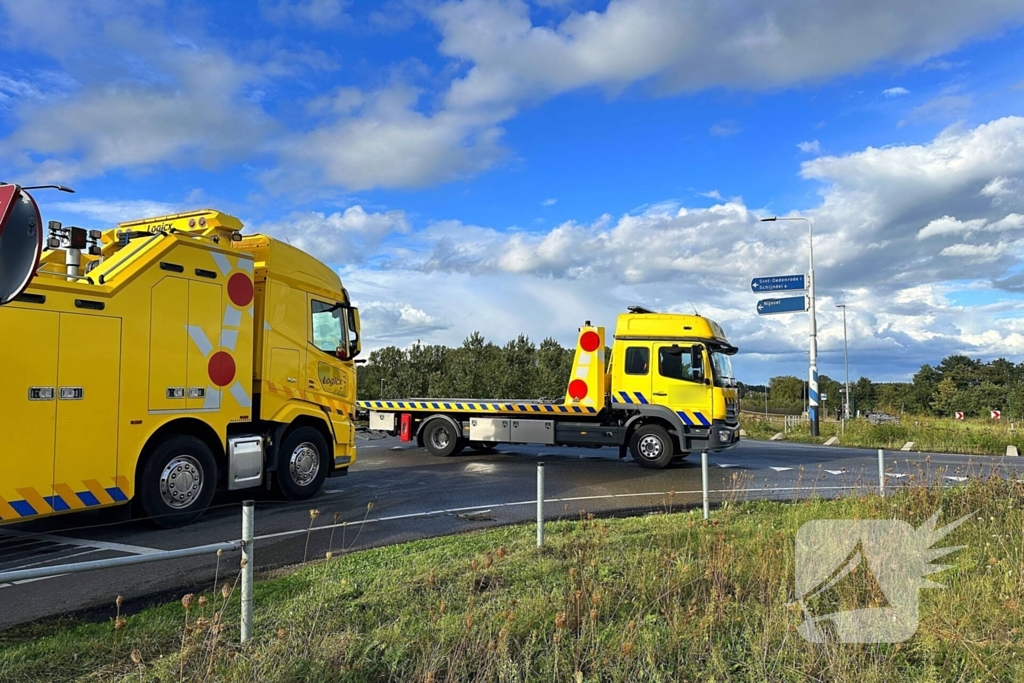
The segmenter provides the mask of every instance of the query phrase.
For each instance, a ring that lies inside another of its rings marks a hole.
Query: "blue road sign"
[[[756,293],[765,292],[802,290],[807,289],[806,277],[802,274],[794,275],[774,276],[754,278],[751,281],[751,290]]]
[[[803,312],[808,310],[808,298],[804,296],[791,297],[764,299],[757,302],[757,312],[761,315],[766,315],[799,312]]]

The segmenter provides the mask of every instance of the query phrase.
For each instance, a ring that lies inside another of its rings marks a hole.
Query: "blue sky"
[[[757,318],[749,277],[800,271],[807,253],[798,224],[761,225],[760,215],[799,213],[816,222],[822,371],[840,376],[842,328],[834,303],[849,302],[852,374],[898,380],[951,352],[1024,360],[1022,257],[1024,250],[1024,2],[1003,0],[915,2],[894,13],[887,2],[698,3],[663,0],[508,0],[347,2],[343,0],[255,0],[251,3],[88,0],[39,3],[0,0],[0,147],[11,182],[68,182],[77,195],[39,195],[45,216],[99,228],[142,215],[210,206],[236,214],[249,225],[308,249],[336,266],[363,310],[369,344],[457,343],[475,328],[501,342],[523,330],[536,340],[550,335],[568,343],[584,318],[610,325],[629,303],[685,312],[693,304],[719,320],[743,351],[736,364],[741,380],[758,383],[771,374],[803,374],[806,315]]]

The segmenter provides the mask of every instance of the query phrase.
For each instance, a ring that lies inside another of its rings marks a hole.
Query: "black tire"
[[[215,459],[211,448],[199,438],[189,435],[176,435],[160,443],[147,457],[138,482],[138,495],[143,510],[154,524],[163,528],[172,528],[188,524],[196,519],[207,509],[213,498],[217,484],[217,471]]]
[[[490,454],[496,452],[496,445],[488,442],[470,441],[468,445],[475,453],[482,454]]]
[[[331,451],[321,432],[313,426],[299,426],[288,433],[282,442],[277,455],[276,488],[287,500],[298,501],[305,500],[313,496],[323,484],[331,464]]]
[[[675,445],[667,430],[658,425],[646,425],[637,429],[633,434],[630,440],[630,450],[633,460],[643,468],[660,469],[669,465],[675,455]]]
[[[458,436],[454,426],[445,419],[436,419],[428,423],[424,435],[424,446],[433,456],[446,457],[457,455],[465,448],[466,442]]]

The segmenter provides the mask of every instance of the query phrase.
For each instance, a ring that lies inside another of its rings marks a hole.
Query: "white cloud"
[[[270,184],[284,183],[287,188],[317,186],[323,184],[342,186],[354,191],[376,187],[418,187],[450,181],[488,168],[505,155],[499,140],[503,131],[492,123],[492,119],[464,112],[448,111],[425,114],[416,109],[420,93],[413,88],[397,85],[369,93],[347,90],[337,96],[344,101],[331,109],[336,113],[324,124],[308,132],[287,136],[274,146],[283,164],[263,177]]]
[[[705,192],[701,193],[699,195],[709,198],[718,200],[722,200],[723,198],[720,192],[716,189]]]
[[[557,199],[553,198],[547,198],[549,199],[545,199],[542,203],[542,206],[547,207],[553,206],[557,203]]]
[[[355,206],[327,215],[318,212],[300,213],[293,214],[284,221],[254,225],[249,228],[283,240],[329,263],[336,264],[354,264],[363,262],[387,237],[408,232],[409,224],[404,212],[395,210],[383,212],[369,213],[360,206]]]
[[[903,87],[898,86],[886,89],[882,91],[882,95],[887,98],[890,98],[902,96],[910,94],[909,90]]]
[[[732,120],[723,120],[712,125],[709,130],[709,133],[714,136],[723,137],[727,137],[738,133],[742,131],[742,127],[736,122]]]
[[[967,4],[953,0],[905,5],[895,15],[886,1],[820,3],[807,0],[777,6],[749,0],[708,6],[667,0],[612,0],[603,11],[574,12],[559,23],[533,25],[528,4],[522,0],[443,2],[430,13],[443,35],[441,52],[471,65],[465,77],[454,84],[448,99],[452,106],[476,106],[519,102],[583,87],[599,86],[614,91],[635,83],[653,79],[658,89],[677,92],[718,86],[765,89],[862,70],[884,60],[916,64],[956,47],[966,39],[995,31],[1003,22],[1024,15],[1021,5],[1011,0],[988,0]]]
[[[372,346],[375,342],[382,345],[396,338],[405,341],[418,338],[423,335],[445,330],[450,326],[448,322],[434,317],[406,303],[371,301],[361,301],[356,298],[355,303],[360,309],[360,321],[364,331],[364,344],[368,342]]]
[[[65,223],[69,221],[65,216],[81,218],[107,226],[122,222],[177,213],[189,209],[186,205],[144,200],[118,200],[78,199],[70,201],[46,202],[47,209],[54,209]]]
[[[797,144],[798,149],[803,153],[812,154],[816,154],[820,153],[820,142],[816,139],[812,141],[804,141]]]

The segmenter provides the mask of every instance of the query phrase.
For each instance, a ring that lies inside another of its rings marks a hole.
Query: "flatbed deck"
[[[371,410],[390,410],[446,412],[451,413],[479,413],[484,412],[494,414],[560,414],[597,415],[600,411],[595,407],[525,401],[483,401],[468,399],[431,399],[425,400],[384,401],[358,401],[357,405],[360,409]]]

